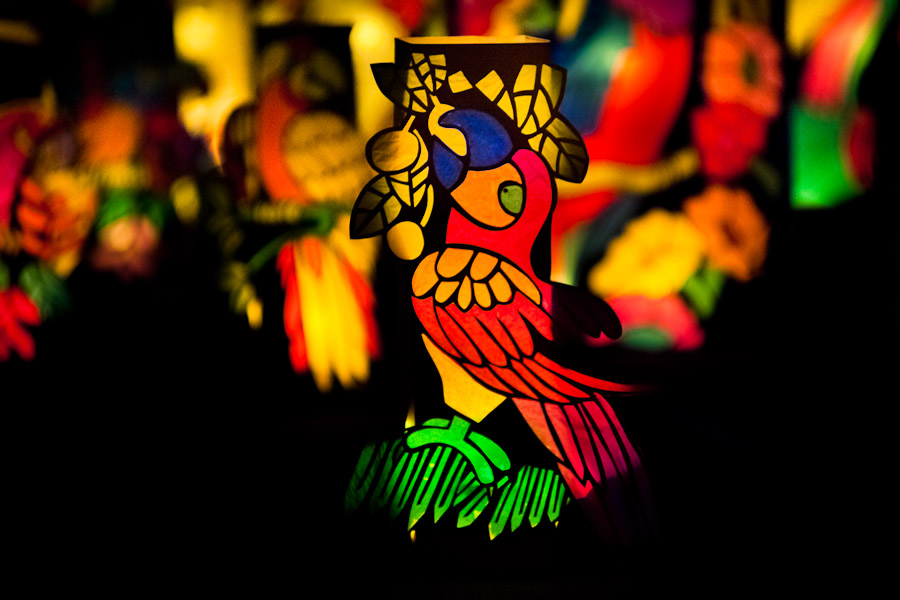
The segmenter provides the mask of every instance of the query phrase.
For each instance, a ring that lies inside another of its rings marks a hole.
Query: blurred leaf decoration
[[[525,465],[513,471],[507,453],[491,440],[473,430],[469,421],[455,415],[453,420],[431,419],[416,427],[410,427],[400,439],[369,444],[363,450],[346,493],[345,510],[349,514],[366,508],[371,515],[386,511],[390,519],[406,516],[408,530],[412,530],[429,512],[436,524],[446,515],[455,516],[457,528],[469,527],[484,514],[490,540],[507,531],[514,533],[524,522],[533,528],[543,523],[556,523],[569,497],[567,489],[557,470]]]
[[[260,273],[274,261],[284,290],[283,321],[292,368],[299,373],[309,373],[320,392],[330,391],[335,382],[348,389],[368,380],[371,360],[379,355],[380,345],[374,313],[372,282],[377,251],[375,242],[350,240],[348,217],[355,195],[371,175],[364,153],[365,143],[352,124],[352,91],[345,29],[286,25],[259,28],[257,101],[237,107],[226,120],[220,153],[227,189],[211,200],[212,211],[207,222],[209,230],[217,237],[224,261],[221,282],[234,312],[245,315],[251,327],[262,327],[265,302],[258,283]]]
[[[559,223],[553,223],[554,273],[559,279],[580,282],[614,306],[623,321],[624,335],[615,343],[643,351],[696,350],[705,343],[704,325],[716,316],[716,308],[728,282],[747,283],[764,273],[770,230],[769,218],[784,193],[783,171],[769,164],[771,124],[781,116],[784,83],[782,45],[773,33],[778,13],[768,0],[741,2],[717,0],[707,5],[709,30],[703,32],[692,24],[695,7],[689,2],[628,1],[605,7],[586,7],[579,30],[558,49],[563,66],[569,65],[572,85],[584,87],[586,95],[571,94],[590,160],[583,192],[560,185]],[[672,152],[678,122],[683,122],[690,144]],[[695,35],[701,48],[696,72],[690,68]],[[595,63],[612,65],[597,76],[583,66]],[[694,96],[703,99],[700,105],[688,104]]]

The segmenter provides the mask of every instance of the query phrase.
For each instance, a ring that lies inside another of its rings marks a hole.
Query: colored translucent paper
[[[489,439],[468,429],[468,421],[457,418],[451,423],[438,419],[428,421],[402,439],[367,446],[361,455],[345,498],[345,510],[350,514],[365,505],[372,514],[386,509],[391,519],[408,512],[407,527],[412,530],[430,511],[436,524],[447,514],[455,515],[458,528],[470,526],[484,514],[490,515],[487,527],[492,540],[505,531],[516,531],[524,522],[533,528],[544,522],[555,523],[568,497],[564,482],[555,471],[525,465],[512,472],[507,454]],[[494,482],[493,467],[502,475]],[[459,436],[449,434],[453,429],[462,430]]]
[[[258,100],[234,109],[225,126],[221,154],[230,197],[219,203],[212,222],[226,263],[222,280],[234,312],[245,315],[251,328],[264,327],[265,299],[257,292],[258,274],[274,260],[285,295],[281,313],[291,366],[297,373],[309,374],[320,392],[329,392],[336,383],[348,389],[368,381],[371,361],[379,354],[379,339],[374,312],[374,295],[371,287],[377,248],[373,241],[350,241],[347,222],[350,204],[371,174],[363,154],[364,142],[353,124],[353,94],[349,92],[352,78],[348,28],[325,28],[287,25],[257,28],[258,62]],[[264,239],[257,247],[246,241]]]
[[[396,127],[377,134],[367,146],[368,161],[377,173],[360,194],[350,220],[351,233],[359,238],[383,234],[397,258],[414,263],[410,300],[427,350],[442,377],[444,402],[455,412],[451,419],[430,420],[408,430],[404,445],[390,453],[403,461],[409,452],[432,443],[454,446],[472,474],[469,485],[489,486],[461,497],[460,525],[466,524],[498,499],[490,525],[491,536],[516,528],[530,509],[536,524],[550,505],[559,508],[555,480],[563,481],[607,542],[632,544],[649,535],[653,527],[649,491],[639,458],[603,395],[632,389],[573,370],[553,359],[554,347],[588,338],[617,337],[622,329],[613,311],[596,297],[547,280],[549,246],[538,245],[540,233],[548,227],[556,202],[554,179],[579,182],[587,170],[587,154],[580,136],[560,112],[566,72],[548,62],[548,42],[522,36],[514,38],[413,38],[397,40],[394,64],[373,65],[376,82],[397,109]],[[510,398],[552,459],[558,461],[558,475],[523,467],[512,485],[504,474],[515,462],[470,429],[469,422],[481,422],[501,403]],[[384,467],[379,481],[402,481],[393,506],[404,506],[415,476],[411,461],[404,472]],[[452,484],[438,481],[435,515],[438,519]],[[443,468],[437,459],[415,454],[430,470]],[[417,503],[411,510],[411,524],[424,513]],[[431,488],[419,483],[417,500]]]

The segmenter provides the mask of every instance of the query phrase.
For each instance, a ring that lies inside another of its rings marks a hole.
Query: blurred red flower
[[[707,177],[714,180],[728,180],[740,175],[746,171],[751,159],[765,147],[768,120],[764,117],[740,104],[727,103],[712,103],[696,109],[692,114],[691,123],[693,137],[700,156],[702,170]]]
[[[0,361],[8,360],[13,350],[25,360],[33,360],[35,353],[35,345],[31,336],[22,324],[34,326],[40,324],[40,316],[38,308],[30,298],[17,286],[11,286],[5,290],[0,291]]]

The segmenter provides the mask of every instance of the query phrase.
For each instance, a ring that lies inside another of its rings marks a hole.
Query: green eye
[[[518,215],[522,211],[524,200],[524,192],[523,188],[520,184],[510,181],[508,181],[501,184],[498,189],[498,197],[501,204],[507,212],[514,215]]]

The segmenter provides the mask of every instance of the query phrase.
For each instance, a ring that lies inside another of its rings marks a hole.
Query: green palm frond
[[[407,514],[407,528],[411,529],[431,511],[435,524],[448,513],[456,516],[457,528],[470,526],[484,513],[490,514],[488,529],[492,540],[505,531],[514,531],[526,522],[533,528],[545,521],[552,523],[557,520],[567,497],[565,484],[554,470],[531,466],[521,466],[512,478],[502,473],[510,464],[504,461],[505,453],[493,441],[475,432],[470,432],[463,438],[451,435],[455,428],[445,421],[433,420],[431,426],[409,431],[407,437],[390,442],[374,443],[364,447],[345,496],[345,511],[349,514],[367,506],[370,515],[386,510],[391,520]],[[427,435],[444,435],[448,443],[427,443],[412,449],[406,441],[412,439],[416,445],[417,434],[427,431]],[[499,477],[484,477],[484,457],[498,470]],[[502,457],[497,462],[497,450]],[[482,483],[487,478],[494,483]]]

